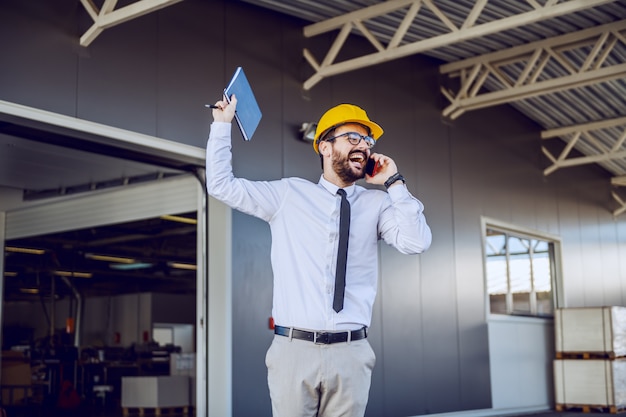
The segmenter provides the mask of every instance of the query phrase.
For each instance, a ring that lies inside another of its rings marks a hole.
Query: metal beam
[[[626,211],[626,202],[622,199],[620,197],[615,191],[611,191],[613,192],[611,193],[613,198],[620,206],[619,208],[613,211],[614,218],[618,216]]]
[[[612,191],[611,193],[614,200],[619,204],[619,208],[618,208],[612,212],[615,218],[626,211],[626,203],[619,195],[616,191]],[[626,186],[626,176],[620,176],[618,177],[613,177],[611,180],[611,185],[618,187],[622,186],[622,187]]]
[[[624,125],[626,127],[626,117],[621,117],[619,118],[609,119],[600,121],[576,125],[546,130],[541,132],[541,139],[547,139],[557,137],[584,131],[588,131],[601,130]]]
[[[80,45],[85,47],[90,45],[103,31],[105,29],[125,22],[176,3],[183,0],[138,0],[134,3],[128,5],[117,10],[114,10],[118,0],[106,0],[99,11],[97,7],[91,0],[80,0],[82,4],[94,22],[90,28],[80,37]]]
[[[623,146],[626,140],[626,117],[612,119],[549,130],[540,133],[543,140],[558,137],[562,138],[567,144],[557,157],[542,145],[542,152],[553,163],[544,170],[544,175],[548,175],[560,168],[619,160],[626,158],[626,150]],[[570,157],[571,151],[577,149],[587,156]],[[593,139],[595,136],[602,137],[602,143]],[[615,185],[623,185],[619,183],[615,179],[611,181]]]
[[[620,43],[625,44],[626,20],[625,20],[504,50],[441,66],[440,72],[452,78],[460,78],[460,85],[456,91],[442,88],[442,93],[447,97],[451,104],[443,110],[443,116],[455,119],[466,111],[502,104],[572,88],[580,87],[626,77],[626,68],[615,48]],[[468,74],[482,74],[479,78]],[[571,58],[575,56],[583,58]]]
[[[343,28],[351,33],[361,33],[373,44],[377,52],[340,62],[334,61],[345,42],[345,34],[339,34],[321,64],[306,47],[302,54],[316,72],[303,85],[307,91],[324,78],[411,55],[424,52],[445,46],[494,33],[594,7],[613,1],[611,0],[565,0],[561,2],[547,2],[542,5],[534,0],[524,0],[531,10],[514,15],[480,24],[476,24],[477,19],[487,6],[489,0],[478,0],[462,25],[457,26],[438,8],[432,0],[391,0],[304,27],[304,37],[311,37]],[[414,42],[400,43],[406,33],[406,23],[412,20],[423,7],[429,9],[429,13],[435,16],[448,28],[450,32]],[[371,39],[371,34],[363,33],[364,22],[392,14],[404,13],[404,23],[400,24],[384,49],[380,49],[380,39],[374,43]]]
[[[613,177],[611,180],[611,184],[615,186],[626,186],[626,175],[624,175],[617,177]]]

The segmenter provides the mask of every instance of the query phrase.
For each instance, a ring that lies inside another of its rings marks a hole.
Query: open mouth
[[[349,160],[354,164],[356,168],[360,169],[360,168],[364,167],[366,160],[367,156],[361,152],[356,151],[358,152],[354,152],[349,155]]]

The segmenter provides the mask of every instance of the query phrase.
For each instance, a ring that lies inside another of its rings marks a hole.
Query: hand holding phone
[[[366,174],[371,177],[375,176],[377,174],[379,167],[380,169],[380,165],[377,161],[370,157],[367,162],[366,167]]]

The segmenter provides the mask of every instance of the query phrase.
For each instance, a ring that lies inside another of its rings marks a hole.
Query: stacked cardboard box
[[[586,411],[592,409],[599,408],[613,413],[626,410],[626,307],[599,307],[556,309],[555,314],[555,328],[556,358],[554,362],[555,397],[557,410],[561,411],[566,409],[581,408]]]

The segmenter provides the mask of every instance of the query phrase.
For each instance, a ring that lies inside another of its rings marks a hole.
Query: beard
[[[332,166],[334,171],[341,180],[346,183],[353,183],[365,177],[365,163],[363,163],[361,169],[356,169],[351,166],[350,161],[350,155],[341,155],[333,149],[333,159]],[[364,161],[367,161],[367,155],[359,151],[355,151],[350,154],[360,153],[364,155]]]

